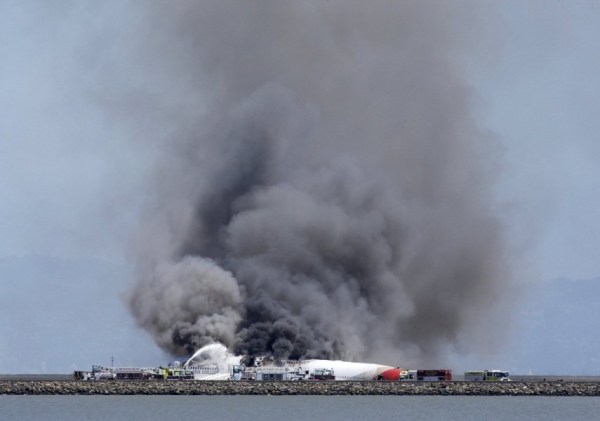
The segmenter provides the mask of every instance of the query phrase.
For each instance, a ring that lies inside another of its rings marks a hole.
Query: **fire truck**
[[[510,374],[508,371],[498,370],[479,370],[477,371],[468,371],[464,373],[464,380],[467,381],[510,381]]]
[[[452,371],[448,369],[429,369],[425,370],[405,370],[401,373],[400,380],[403,381],[452,381]]]

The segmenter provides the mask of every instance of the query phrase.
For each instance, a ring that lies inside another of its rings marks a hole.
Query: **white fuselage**
[[[299,361],[299,367],[306,372],[309,371],[309,374],[313,374],[315,369],[331,369],[334,371],[336,380],[375,380],[380,373],[393,367],[384,365],[369,363],[363,363],[334,360],[308,360],[304,361]]]

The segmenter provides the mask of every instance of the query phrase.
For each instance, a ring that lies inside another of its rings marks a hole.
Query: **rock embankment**
[[[222,381],[218,382],[198,381],[179,382],[161,381],[136,382],[110,381],[87,382],[81,381],[0,381],[0,394],[33,395],[440,395],[507,396],[600,396],[600,383],[582,382],[504,382],[500,383],[468,382],[422,382],[416,383],[394,382],[242,382]]]

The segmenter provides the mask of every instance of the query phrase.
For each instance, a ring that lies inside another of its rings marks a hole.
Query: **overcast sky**
[[[144,130],[157,134],[150,117],[146,127],[129,127],[122,119],[115,123],[105,105],[112,89],[136,85],[123,70],[135,65],[127,61],[128,51],[117,40],[136,36],[129,30],[140,17],[133,4],[119,1],[89,2],[0,1],[0,260],[35,255],[88,259],[99,258],[127,266],[127,244],[148,190],[148,175],[158,151],[155,145],[129,141],[129,137],[144,138]],[[600,167],[597,163],[600,151],[600,2],[590,0],[489,1],[483,11],[477,53],[467,59],[468,81],[475,87],[477,98],[476,117],[482,126],[494,134],[502,146],[498,159],[504,169],[497,189],[515,243],[532,262],[527,281],[546,280],[562,276],[574,279],[600,278]],[[115,298],[114,306],[123,306],[119,298]]]
[[[0,5],[0,177],[0,257],[31,253],[76,256],[100,256],[123,261],[128,230],[144,193],[143,181],[152,159],[152,145],[139,145],[126,140],[129,134],[123,124],[111,122],[93,98],[104,63],[95,66],[96,57],[123,57],[115,40],[127,32],[127,20],[135,18],[124,2],[103,2],[103,7],[64,2],[59,7],[44,3],[1,0]],[[600,167],[596,162],[600,152],[600,91],[600,43],[600,5],[594,1],[537,1],[489,2],[478,62],[469,69],[480,100],[479,119],[502,140],[505,168],[499,192],[507,204],[516,233],[534,253],[535,280],[557,277],[588,278],[600,276],[600,224],[597,214],[600,197]]]
[[[600,155],[600,94],[600,47],[597,41],[600,35],[600,3],[593,1],[556,1],[499,2],[495,9],[504,23],[497,49],[500,59],[484,72],[477,75],[479,91],[485,105],[484,118],[488,127],[499,135],[505,148],[507,165],[502,184],[502,194],[513,201],[517,208],[514,220],[519,235],[531,235],[537,279],[546,279],[563,276],[575,279],[600,277],[600,221],[597,210],[600,203],[600,167],[597,160]]]

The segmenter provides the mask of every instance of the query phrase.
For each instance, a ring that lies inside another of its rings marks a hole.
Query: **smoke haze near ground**
[[[139,22],[140,62],[153,67],[155,86],[147,88],[164,94],[152,100],[165,108],[155,124],[168,126],[163,157],[157,166],[153,199],[143,214],[134,246],[139,274],[128,303],[139,324],[152,333],[160,347],[176,355],[189,354],[209,343],[221,342],[238,354],[271,354],[280,358],[310,358],[370,359],[383,356],[428,361],[448,346],[462,348],[473,333],[485,327],[500,292],[504,294],[511,276],[507,242],[491,191],[498,172],[496,142],[476,124],[463,61],[469,49],[467,29],[478,21],[472,4],[452,2],[268,1],[179,1],[156,3]]]

